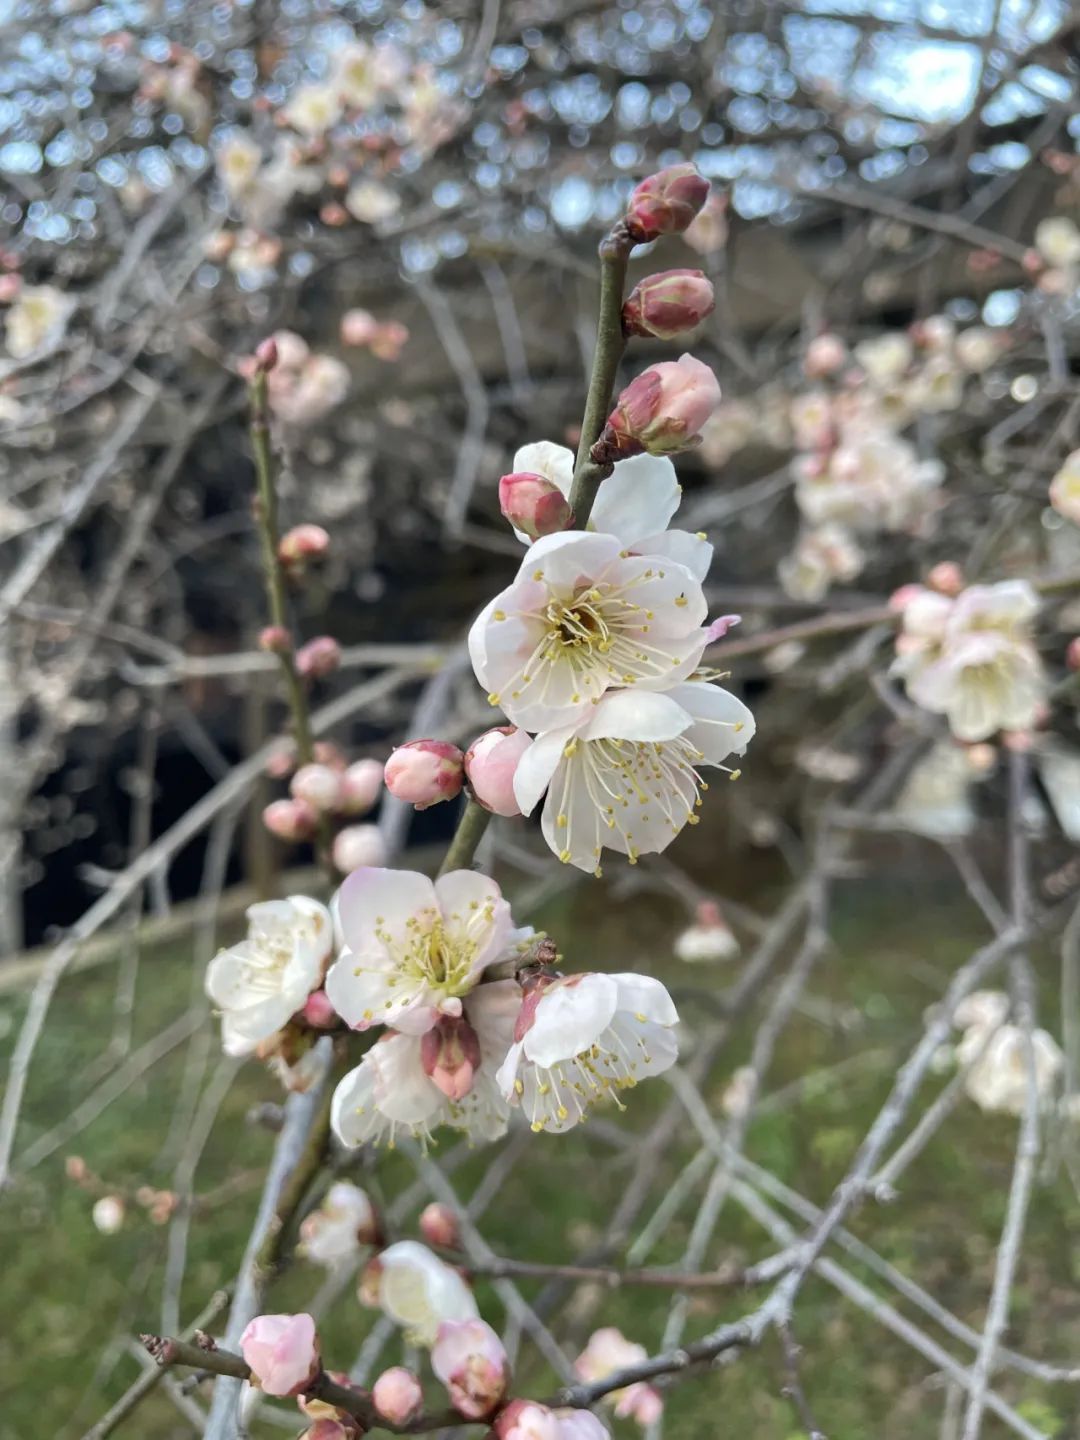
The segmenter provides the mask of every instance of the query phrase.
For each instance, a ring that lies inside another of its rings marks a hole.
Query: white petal
[[[705,763],[719,765],[731,754],[742,755],[756,732],[756,724],[753,714],[743,702],[722,687],[702,682],[691,682],[673,688],[670,694],[693,718],[694,723],[685,732],[685,738],[705,755]]]
[[[653,977],[632,972],[612,975],[618,987],[618,1009],[641,1015],[652,1022],[664,1026],[672,1026],[678,1023],[679,1018],[674,1003],[664,985]]]
[[[494,613],[500,606],[500,596],[496,596],[479,614],[468,632],[467,642],[470,659],[478,682],[487,690],[492,689],[487,677],[486,660],[486,637]]]
[[[514,788],[515,798],[524,815],[531,814],[549,784],[562,757],[564,747],[574,735],[575,727],[570,726],[538,735],[520,759],[514,777]]]
[[[617,463],[611,476],[602,481],[598,489],[589,520],[590,530],[612,534],[624,544],[637,548],[636,541],[665,531],[680,502],[681,491],[673,464],[667,458],[644,454]]]
[[[389,963],[363,969],[352,951],[338,960],[326,976],[325,991],[333,1007],[345,1022],[354,1029],[363,1030],[374,1024],[401,1024],[404,1029],[407,1015],[417,1010],[426,998],[426,988],[421,981],[403,982]]]
[[[555,483],[567,498],[572,487],[575,457],[570,449],[549,441],[539,441],[520,447],[514,456],[512,473],[529,473],[541,475]]]
[[[635,690],[623,690],[607,693],[595,708],[591,718],[579,733],[583,741],[611,738],[653,742],[673,739],[687,730],[691,718],[687,711],[669,695]]]
[[[413,922],[430,923],[439,917],[434,886],[429,878],[415,872],[366,867],[353,872],[346,878],[339,890],[338,910],[344,941],[354,953],[356,963],[366,968],[367,964],[379,965],[388,954],[386,943],[377,932],[386,932],[395,941],[405,944],[412,933]]]
[[[376,1075],[375,1098],[379,1110],[388,1120],[424,1131],[429,1123],[439,1123],[434,1119],[445,1104],[445,1097],[426,1075],[421,1059],[421,1040],[417,1037],[400,1034],[382,1040],[370,1051]]]
[[[375,1105],[376,1074],[370,1051],[359,1066],[346,1074],[338,1084],[332,1097],[331,1126],[341,1143],[350,1148],[378,1139],[388,1126]]]
[[[558,983],[546,991],[537,1005],[533,1024],[524,1037],[524,1054],[534,1064],[547,1068],[574,1057],[590,1047],[611,1021],[617,1005],[618,988],[611,976],[591,973],[572,983]]]
[[[714,548],[704,536],[680,530],[671,530],[661,534],[645,537],[634,548],[638,553],[653,556],[662,556],[684,567],[700,583],[706,579],[713,559]]]
[[[523,1059],[523,1042],[515,1042],[508,1050],[504,1059],[495,1076],[496,1082],[503,1096],[509,1099],[514,1093],[515,1082]]]

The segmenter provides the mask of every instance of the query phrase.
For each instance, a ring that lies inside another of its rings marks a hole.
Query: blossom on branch
[[[303,1394],[320,1372],[319,1343],[313,1318],[305,1313],[291,1315],[259,1315],[250,1322],[240,1338],[240,1349],[252,1372],[251,1382],[268,1394],[283,1397]]]
[[[331,1185],[319,1207],[305,1217],[300,1226],[299,1253],[312,1262],[333,1269],[358,1255],[362,1247],[376,1243],[379,1232],[379,1222],[374,1206],[364,1190],[348,1181],[337,1181]]]
[[[616,1327],[603,1327],[592,1334],[585,1349],[575,1362],[575,1372],[586,1382],[602,1381],[617,1372],[641,1363],[649,1356],[644,1345],[629,1341]],[[617,1417],[633,1419],[644,1428],[658,1421],[663,1411],[662,1397],[656,1388],[644,1382],[638,1382],[622,1389],[610,1392],[603,1399],[613,1406]]]
[[[378,1414],[394,1425],[405,1425],[421,1412],[423,1402],[423,1392],[419,1381],[413,1372],[402,1366],[394,1366],[381,1373],[377,1378],[372,1389],[372,1399]]]
[[[489,1417],[504,1397],[510,1374],[509,1360],[501,1341],[493,1329],[481,1319],[442,1322],[431,1351],[432,1368],[436,1376],[446,1386],[452,1406],[466,1419],[481,1420]]]
[[[417,809],[425,809],[435,804],[455,798],[460,792],[464,782],[464,756],[461,750],[450,742],[433,739],[418,739],[395,748],[384,768],[383,778],[387,788],[396,798],[412,805]]]
[[[743,754],[755,731],[753,715],[741,701],[718,686],[696,680],[675,686],[663,694],[630,689],[606,694],[582,721],[539,734],[518,764],[514,791],[523,814],[531,814],[546,791],[541,827],[548,845],[562,862],[597,872],[604,847],[626,854],[633,863],[642,854],[663,851],[687,823],[696,823],[695,811],[706,785],[697,770],[702,764],[722,767],[730,756]]]
[[[498,1082],[507,1101],[521,1108],[534,1131],[549,1130],[558,1134],[581,1122],[593,1105],[637,1084],[639,1080],[667,1071],[677,1058],[678,1048],[673,1031],[679,1017],[665,986],[652,977],[630,973],[612,975],[592,973],[539,982],[524,1000],[514,1033],[514,1041],[498,1073]]]
[[[342,952],[325,979],[328,996],[346,1023],[360,1031],[374,1024],[388,1024],[417,1035],[432,1027],[439,1015],[461,1016],[463,998],[471,992],[488,966],[514,955],[524,933],[514,930],[509,907],[495,881],[472,871],[453,871],[434,882],[416,872],[366,868],[349,875],[338,891],[337,912],[343,943]]]
[[[247,1055],[277,1032],[303,1007],[310,993],[321,985],[333,944],[333,928],[329,911],[320,903],[305,896],[291,896],[286,899],[261,902],[247,909],[248,931],[247,938],[218,954],[209,964],[205,980],[206,992],[222,1013],[223,1046],[229,1055]]]
[[[646,452],[656,455],[677,453],[700,445],[702,428],[720,403],[720,388],[710,367],[687,353],[675,361],[658,363],[635,378],[618,396],[599,439],[589,452],[595,462],[604,463]]]
[[[389,1246],[368,1267],[374,1282],[379,1306],[389,1318],[405,1329],[407,1335],[414,1343],[430,1346],[435,1342],[440,1325],[446,1321],[472,1320],[478,1318],[478,1310],[472,1291],[458,1271],[440,1259],[418,1241],[404,1240]]]

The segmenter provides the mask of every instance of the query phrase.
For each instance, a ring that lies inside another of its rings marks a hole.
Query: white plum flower
[[[952,1023],[955,1028],[966,1030],[978,1029],[985,1031],[993,1031],[1003,1024],[1010,1010],[1010,1001],[1007,995],[1000,991],[981,990],[971,992],[960,1000],[953,1010]]]
[[[401,208],[401,197],[387,186],[372,180],[359,180],[350,187],[345,198],[345,207],[355,219],[368,224],[376,224],[395,215]]]
[[[418,1035],[431,1028],[440,1014],[455,1017],[462,1015],[462,998],[474,988],[487,966],[513,955],[527,931],[514,931],[508,905],[494,881],[473,871],[453,871],[434,882],[420,873],[364,867],[343,881],[336,899],[335,916],[343,942],[342,952],[326,977],[326,993],[336,1011],[351,1027],[362,1030],[380,1022]]]
[[[733,754],[741,755],[755,732],[753,715],[741,701],[718,686],[692,680],[661,694],[639,689],[615,691],[605,695],[583,722],[540,733],[519,761],[514,780],[515,794],[522,813],[531,814],[546,790],[541,829],[549,846],[562,861],[590,871],[598,870],[602,848],[617,850],[635,861],[640,854],[662,851],[688,823],[696,823],[694,812],[705,784],[697,772],[700,765],[721,766]]]
[[[348,1181],[337,1181],[330,1186],[321,1204],[304,1218],[301,1224],[298,1251],[311,1262],[333,1269],[355,1258],[364,1246],[374,1243],[378,1233],[377,1216],[372,1202],[364,1190]]]
[[[794,550],[778,565],[778,575],[785,592],[794,599],[814,603],[824,598],[834,580],[846,583],[856,578],[861,572],[865,563],[865,556],[849,532],[840,525],[828,524],[812,529],[800,531]]]
[[[74,299],[52,285],[21,287],[16,299],[6,313],[5,342],[9,355],[16,360],[26,359],[57,344],[62,338],[76,303]]]
[[[1040,254],[1049,265],[1064,269],[1080,264],[1080,231],[1073,220],[1066,216],[1051,216],[1040,221],[1035,232],[1035,245]]]
[[[222,1012],[223,1040],[227,1054],[248,1055],[283,1027],[303,1007],[310,993],[320,986],[334,944],[333,926],[329,910],[320,903],[305,896],[291,896],[286,899],[261,902],[247,909],[248,931],[246,939],[216,955],[207,968],[205,991]]]
[[[469,646],[476,677],[515,725],[530,731],[545,730],[582,720],[610,688],[631,686],[663,691],[696,670],[707,641],[705,597],[697,577],[683,565],[659,554],[630,552],[615,535],[566,531],[540,538],[529,551],[514,583],[493,599],[470,629]]]
[[[956,1050],[960,1065],[969,1065],[964,1081],[965,1092],[984,1111],[1020,1116],[1026,1108],[1029,1082],[1029,1053],[1024,1031],[1017,1025],[1003,1024],[991,1032],[979,1025],[967,1030]],[[1063,1052],[1051,1035],[1043,1029],[1035,1029],[1031,1035],[1031,1056],[1035,1088],[1039,1104],[1044,1108],[1052,1101],[1058,1077],[1064,1066]]]
[[[859,428],[844,431],[840,444],[820,463],[816,457],[796,466],[796,500],[805,518],[815,527],[833,523],[859,531],[902,530],[918,520],[926,511],[936,489],[940,486],[944,473],[939,461],[920,461],[913,446],[887,428]]]
[[[932,601],[919,595],[903,609],[903,632],[898,643],[894,671],[903,676],[909,697],[927,711],[946,715],[954,736],[966,742],[983,740],[1000,730],[1024,730],[1035,724],[1046,696],[1045,676],[1031,637],[1031,624],[1038,609],[1038,596],[1025,580],[967,587],[954,601],[941,596]]]
[[[585,1382],[605,1381],[610,1375],[640,1364],[648,1358],[648,1351],[639,1343],[630,1341],[615,1327],[602,1327],[593,1333],[583,1351],[574,1363],[575,1373]],[[645,1428],[658,1421],[663,1411],[663,1402],[659,1390],[646,1382],[638,1382],[611,1392],[603,1397],[605,1403],[613,1406],[616,1417],[633,1419]]]
[[[215,153],[215,165],[218,177],[230,200],[236,202],[243,199],[253,188],[262,166],[263,156],[261,147],[250,134],[243,130],[236,130],[221,143]]]
[[[374,1263],[378,1278],[378,1302],[385,1314],[404,1329],[415,1343],[430,1346],[435,1343],[440,1323],[480,1318],[473,1292],[458,1271],[440,1259],[430,1249],[415,1241],[403,1240],[382,1250]]]
[[[389,1032],[364,1057],[360,1065],[341,1080],[333,1097],[331,1120],[335,1134],[348,1147],[388,1140],[391,1146],[399,1130],[425,1141],[442,1124],[463,1131],[471,1140],[489,1142],[501,1137],[507,1127],[510,1112],[495,1077],[513,1041],[515,1022],[521,1007],[520,992],[514,980],[483,983],[465,998],[461,1017],[440,1017],[424,1035]]]
[[[498,1073],[498,1082],[507,1101],[521,1108],[534,1131],[564,1132],[581,1121],[592,1106],[647,1077],[662,1073],[677,1061],[678,1048],[673,1028],[679,1023],[676,1009],[664,985],[652,977],[630,973],[611,975],[594,973],[542,982],[525,998],[517,1024],[514,1041]]]
[[[376,61],[376,52],[367,44],[359,40],[343,47],[334,57],[332,76],[334,85],[345,104],[352,108],[367,109],[375,102],[380,86],[379,70]]]
[[[673,948],[677,958],[687,963],[730,960],[738,956],[741,947],[737,938],[724,918],[719,906],[713,901],[705,900],[696,907],[695,922],[677,936]]]
[[[871,382],[880,385],[887,385],[899,379],[907,369],[913,359],[913,345],[908,335],[901,331],[891,331],[859,343],[854,350],[855,358],[866,373]]]
[[[282,113],[289,124],[308,139],[315,139],[321,136],[340,119],[342,111],[341,97],[333,84],[319,83],[310,83],[298,87]]]

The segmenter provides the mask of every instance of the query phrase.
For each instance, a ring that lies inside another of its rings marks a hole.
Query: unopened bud
[[[342,317],[340,325],[340,341],[347,346],[366,346],[370,344],[376,333],[378,326],[373,316],[364,309],[353,309],[346,312]]]
[[[267,373],[276,367],[279,357],[278,347],[275,338],[271,336],[266,338],[256,347],[255,356],[258,369],[261,373]]]
[[[713,286],[701,270],[677,269],[648,276],[635,287],[623,306],[622,324],[625,335],[670,339],[695,328],[713,311],[715,304]]]
[[[368,343],[371,354],[376,358],[393,363],[399,359],[402,351],[409,338],[409,332],[406,326],[397,321],[389,321],[378,324]]]
[[[305,562],[322,558],[327,553],[330,543],[330,536],[324,528],[312,523],[304,523],[290,529],[281,539],[278,546],[278,558],[288,566],[301,565]]]
[[[240,1338],[239,1347],[252,1373],[250,1382],[268,1394],[281,1397],[299,1395],[308,1389],[320,1371],[319,1342],[313,1318],[308,1313],[295,1314],[259,1315],[250,1321]]]
[[[345,770],[342,779],[342,808],[345,814],[358,815],[368,812],[376,804],[382,790],[384,768],[381,762],[369,757],[350,764]]]
[[[521,814],[514,790],[514,780],[519,762],[532,743],[527,733],[512,726],[490,729],[471,744],[465,756],[465,771],[473,796],[482,807],[500,816],[517,816]]]
[[[830,331],[815,337],[808,345],[803,363],[804,372],[808,378],[816,379],[833,375],[843,367],[847,359],[847,349],[841,338]]]
[[[314,763],[302,765],[295,773],[290,781],[290,792],[296,800],[304,801],[317,812],[324,814],[334,811],[338,806],[341,794],[341,779],[339,773],[328,766]]]
[[[529,472],[518,472],[502,476],[499,482],[499,501],[502,514],[519,533],[532,540],[571,528],[573,521],[573,515],[566,497],[554,482],[540,475]]]
[[[711,368],[685,353],[678,361],[660,363],[638,376],[622,391],[599,439],[590,452],[594,462],[602,464],[646,451],[653,454],[672,454],[692,448],[701,442],[700,431],[720,402],[720,389]]]
[[[81,1183],[86,1179],[89,1173],[88,1167],[84,1159],[77,1155],[68,1155],[65,1160],[65,1173],[68,1179],[76,1183]]]
[[[319,989],[310,993],[300,1013],[306,1023],[314,1028],[323,1029],[333,1027],[337,1019],[337,1014],[324,989]]]
[[[541,1403],[524,1399],[514,1399],[499,1411],[493,1422],[492,1434],[496,1440],[559,1440],[564,1432],[559,1415]]]
[[[295,661],[297,672],[305,678],[322,678],[334,672],[339,667],[341,660],[341,646],[331,636],[320,636],[309,641],[296,652]]]
[[[0,304],[8,304],[15,300],[22,287],[22,279],[18,272],[0,275]]]
[[[661,235],[685,231],[702,208],[709,194],[709,183],[690,162],[668,167],[645,178],[632,192],[625,219],[627,230],[635,243],[646,243]]]
[[[317,827],[317,814],[307,802],[295,799],[287,800],[283,799],[269,803],[262,812],[263,823],[271,833],[284,840],[296,842],[310,839]]]
[[[290,653],[292,648],[292,638],[288,630],[284,626],[272,625],[263,628],[259,633],[258,642],[259,648],[266,652],[281,655]]]
[[[376,1409],[381,1416],[392,1424],[400,1426],[415,1418],[422,1408],[423,1396],[419,1380],[412,1372],[402,1366],[395,1366],[383,1372],[376,1380],[372,1389],[372,1398]]]
[[[432,1246],[449,1249],[457,1249],[460,1245],[460,1230],[456,1215],[447,1205],[437,1202],[431,1202],[421,1213],[418,1221],[420,1232],[425,1240]]]
[[[942,561],[933,566],[927,575],[927,585],[938,593],[951,597],[958,596],[965,586],[963,571],[955,561]]]
[[[478,1318],[442,1321],[430,1355],[435,1376],[446,1386],[452,1404],[459,1414],[471,1420],[482,1420],[490,1416],[505,1396],[510,1370],[508,1358],[503,1344],[490,1325]]]
[[[422,809],[453,798],[460,793],[464,782],[464,755],[456,745],[439,740],[423,739],[410,742],[394,750],[385,767],[384,778],[387,789],[397,798]]]
[[[125,1207],[123,1199],[117,1195],[108,1195],[97,1200],[91,1210],[93,1223],[101,1234],[109,1235],[117,1233],[122,1227],[125,1217]]]
[[[1066,649],[1065,654],[1066,663],[1069,668],[1075,671],[1080,670],[1080,636],[1076,636],[1070,641]]]
[[[381,867],[386,861],[386,845],[378,825],[367,824],[347,826],[340,831],[333,841],[331,855],[335,867],[341,874],[348,874],[357,869],[369,867]]]
[[[471,1090],[475,1074],[481,1063],[479,1039],[474,1028],[463,1016],[443,1016],[421,1037],[421,1060],[424,1071],[436,1086],[453,1102],[461,1101]]]

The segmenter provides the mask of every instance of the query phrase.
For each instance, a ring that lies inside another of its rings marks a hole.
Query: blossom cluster
[[[953,1023],[963,1034],[955,1049],[955,1059],[964,1072],[964,1091],[983,1111],[1018,1116],[1024,1112],[1028,1099],[1029,1084],[1033,1084],[1038,1104],[1045,1109],[1052,1101],[1065,1059],[1055,1039],[1044,1029],[1034,1028],[1029,1038],[1021,1027],[1008,1021],[1011,1001],[1002,991],[977,991],[966,996],[954,1010]]]
[[[1028,731],[1040,720],[1047,699],[1047,682],[1032,634],[1032,623],[1039,607],[1038,595],[1026,580],[1010,580],[987,585],[972,585],[953,595],[919,586],[904,587],[893,599],[902,619],[893,671],[902,678],[909,696],[921,708],[946,717],[953,735],[962,742],[982,742],[1000,731]]]

